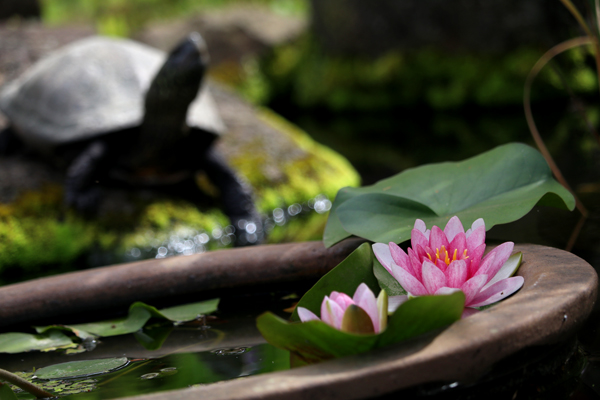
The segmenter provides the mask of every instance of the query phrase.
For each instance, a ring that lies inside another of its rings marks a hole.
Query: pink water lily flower
[[[303,307],[298,307],[298,314],[301,321],[305,322],[313,320],[321,320],[337,329],[357,333],[378,333],[385,329],[387,322],[387,295],[383,289],[377,299],[365,283],[361,283],[356,290],[352,299],[347,294],[334,291],[329,296],[325,296],[321,306],[321,318],[317,317],[313,312]],[[364,315],[365,312],[370,319],[368,326],[364,326],[364,318],[361,319],[359,314]],[[354,308],[359,307],[364,313]],[[363,326],[358,326],[357,324],[363,324]],[[353,312],[348,312],[351,308]]]
[[[375,255],[379,261],[411,296],[446,294],[459,290],[463,291],[466,299],[464,316],[477,311],[472,308],[492,304],[512,294],[521,288],[524,281],[523,277],[517,276],[511,277],[515,268],[502,268],[513,251],[514,243],[508,241],[498,246],[482,258],[485,250],[485,225],[483,219],[477,219],[466,233],[459,218],[454,216],[449,221],[443,231],[435,225],[431,230],[427,230],[424,221],[417,219],[411,234],[411,246],[406,254],[396,243],[376,243],[372,246]]]

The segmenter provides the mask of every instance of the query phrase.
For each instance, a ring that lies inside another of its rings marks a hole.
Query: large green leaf
[[[426,296],[410,299],[401,305],[390,318],[386,330],[379,334],[354,334],[337,330],[321,321],[311,321],[303,323],[288,322],[269,312],[263,314],[257,318],[257,326],[260,332],[270,344],[289,351],[303,363],[309,364],[333,358],[357,354],[412,338],[427,332],[446,327],[460,318],[464,307],[465,298],[463,292],[457,292],[450,295],[438,296]]]
[[[318,315],[324,296],[330,295],[332,291],[336,291],[345,293],[352,297],[357,288],[361,283],[365,283],[373,292],[376,297],[380,289],[372,270],[373,254],[369,243],[364,243],[355,250],[344,260],[337,266],[324,276],[302,297],[297,306],[306,308]],[[300,321],[296,309],[292,315],[291,320],[296,321]]]
[[[341,189],[334,202],[324,234],[324,245],[330,246],[351,235],[363,237],[373,241],[398,243],[409,239],[416,218],[424,220],[428,227],[435,225],[443,227],[452,216],[457,215],[466,227],[479,218],[484,218],[487,230],[497,224],[512,222],[522,217],[537,204],[573,209],[575,205],[574,197],[553,178],[550,169],[538,151],[524,144],[512,143],[497,148],[472,158],[459,162],[449,162],[427,165],[411,169],[367,187]]]

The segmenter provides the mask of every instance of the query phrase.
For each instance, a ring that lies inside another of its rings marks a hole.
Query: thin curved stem
[[[524,89],[524,103],[525,115],[529,129],[534,140],[540,151],[546,160],[556,178],[563,186],[569,190],[576,200],[576,207],[584,217],[588,217],[588,211],[576,195],[562,174],[562,173],[554,161],[542,138],[538,131],[532,114],[530,98],[531,96],[531,87],[534,79],[545,65],[555,56],[569,49],[585,45],[594,44],[594,41],[588,37],[579,37],[561,43],[553,47],[544,54],[536,63],[527,76]]]
[[[560,0],[563,4],[571,13],[585,32],[594,48],[594,53],[596,65],[596,72],[597,72],[599,88],[600,88],[600,43],[598,39],[598,35],[593,32],[589,27],[585,20],[574,5],[570,0]],[[596,2],[596,11],[599,7]]]
[[[32,394],[40,399],[45,398],[51,398],[55,397],[55,395],[46,391],[30,382],[10,372],[0,368],[0,379],[10,383]]]

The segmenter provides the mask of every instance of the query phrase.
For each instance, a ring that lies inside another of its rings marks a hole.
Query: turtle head
[[[181,121],[176,128],[180,128],[185,119],[188,107],[197,95],[210,59],[206,44],[199,33],[194,32],[177,45],[168,55],[164,63],[152,81],[145,98],[145,121],[156,122],[154,119],[164,118],[168,120],[177,118]]]
[[[198,94],[206,70],[208,65],[209,57],[206,45],[199,33],[192,33],[179,44],[168,54],[164,63],[157,73],[146,92],[144,104],[144,115],[140,130],[139,144],[137,152],[132,158],[132,165],[156,164],[158,160],[164,159],[166,151],[181,140],[188,132],[186,121],[188,108]]]

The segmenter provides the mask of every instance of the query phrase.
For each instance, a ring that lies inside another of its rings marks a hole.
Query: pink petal
[[[422,280],[422,276],[421,271],[422,263],[416,252],[411,248],[409,248],[408,251],[409,257],[414,275],[420,282]]]
[[[484,275],[479,275],[475,276],[468,280],[462,285],[461,289],[465,295],[465,306],[470,305],[470,303],[479,293],[482,287],[484,286],[488,279],[487,275],[483,274]]]
[[[476,229],[472,230],[469,235],[466,235],[467,243],[467,248],[469,249],[473,249],[479,246],[485,242],[486,231],[485,230],[485,226],[481,226]]]
[[[438,259],[435,264],[441,271],[445,273],[447,269],[448,265],[442,259]]]
[[[419,251],[419,247],[425,247],[429,245],[429,240],[421,231],[414,229],[411,232],[411,246],[415,251]]]
[[[469,303],[464,303],[470,307],[478,307],[488,305],[499,301],[509,296],[521,288],[524,282],[524,278],[520,276],[516,276],[504,279],[494,284],[485,290],[481,292]]]
[[[484,259],[483,261],[475,273],[474,276],[483,275],[489,276],[491,280],[491,275],[488,274],[488,271],[491,270],[494,264],[496,254],[494,253],[489,253]]]
[[[446,277],[444,273],[430,261],[424,261],[422,267],[423,283],[429,294],[433,294],[440,288],[446,286]]]
[[[443,231],[437,226],[432,226],[431,233],[429,242],[429,246],[433,249],[440,249],[443,245],[448,250],[449,243]]]
[[[499,281],[510,277],[515,274],[519,267],[522,260],[522,254],[516,253],[514,259],[512,255],[504,264],[500,269],[496,275],[484,286],[483,291],[489,287]]]
[[[483,227],[485,230],[485,224],[483,218],[480,218],[478,219],[472,223],[471,230],[474,231],[480,227]]]
[[[453,216],[448,222],[444,230],[444,234],[446,235],[448,241],[451,242],[455,237],[458,233],[464,233],[464,229],[462,224],[460,220],[457,216]]]
[[[305,322],[313,320],[320,320],[318,316],[309,310],[303,307],[298,307],[297,309],[298,315],[301,321],[301,322]]]
[[[391,273],[391,269],[390,266],[393,261],[390,250],[389,246],[383,243],[373,243],[372,248],[373,252],[377,259],[387,271]]]
[[[344,312],[349,305],[354,304],[355,304],[352,298],[350,298],[347,294],[334,291],[330,294],[329,298],[334,302],[339,305]]]
[[[321,320],[337,329],[341,329],[342,319],[343,319],[344,311],[337,303],[333,301],[326,295],[321,306]]]
[[[417,254],[421,262],[427,259],[434,258],[436,253],[435,251],[428,246],[420,246],[419,245]]]
[[[396,244],[390,241],[389,245],[389,249],[392,258],[395,264],[403,268],[414,275],[414,272],[410,262],[409,256],[405,253],[403,249]]]
[[[445,273],[447,277],[447,285],[452,288],[461,288],[467,279],[468,271],[467,263],[463,260],[456,260],[451,263],[448,267]]]
[[[414,229],[417,230],[423,233],[425,233],[426,229],[426,225],[424,221],[420,219],[416,219],[413,230]]]
[[[459,232],[450,243],[448,248],[448,252],[452,260],[453,257],[456,250],[456,255],[457,259],[462,259],[464,255],[464,252],[467,247],[466,237],[464,232]]]
[[[495,255],[494,262],[487,266],[487,271],[483,273],[485,273],[489,276],[490,280],[496,275],[507,260],[510,256],[513,250],[514,246],[514,242],[505,242],[494,249],[484,258],[481,269],[483,268],[483,264],[485,264],[487,258],[489,258]]]
[[[377,305],[377,300],[373,293],[370,289],[365,283],[361,283],[357,289],[353,297],[354,303],[358,306],[362,308],[370,317],[374,327],[379,327],[380,323],[379,311]]]
[[[448,287],[445,286],[438,289],[434,294],[437,295],[446,295],[454,293],[460,290],[461,289]]]
[[[480,266],[481,262],[481,258],[485,251],[486,246],[485,243],[477,247],[473,251],[470,247],[468,250],[468,260],[470,260],[469,271],[469,277],[472,277],[476,273]]]
[[[420,296],[429,294],[427,290],[420,280],[419,280],[411,274],[404,270],[398,267],[397,273],[393,275],[398,281],[403,289],[407,291],[409,295],[414,296]]]

